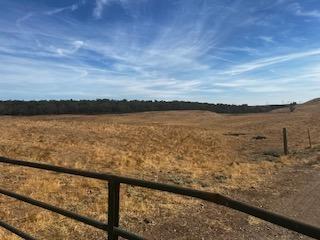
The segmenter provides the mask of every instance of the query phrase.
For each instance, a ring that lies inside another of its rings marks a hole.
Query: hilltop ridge
[[[320,103],[320,97],[316,98],[315,98],[304,103],[305,104],[309,104]]]

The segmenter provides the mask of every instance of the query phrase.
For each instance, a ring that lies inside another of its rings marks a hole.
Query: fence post
[[[309,144],[310,150],[312,148],[312,144],[311,139],[310,130],[308,127],[308,134]]]
[[[285,128],[283,128],[283,140],[284,154],[287,155],[288,153],[288,149],[287,134],[287,129]]]
[[[118,227],[119,225],[119,211],[120,191],[120,183],[114,179],[113,179],[108,182],[108,232],[108,240],[118,240],[118,236],[114,231],[114,227]]]

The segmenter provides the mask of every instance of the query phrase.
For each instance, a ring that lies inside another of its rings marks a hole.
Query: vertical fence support
[[[311,139],[310,130],[308,127],[308,134],[309,144],[310,150],[312,148],[312,144]]]
[[[288,148],[287,133],[287,129],[285,128],[283,128],[283,140],[284,154],[287,155],[288,153]]]
[[[118,240],[118,236],[117,235],[114,231],[114,227],[118,227],[119,225],[119,211],[120,191],[120,183],[114,179],[112,179],[112,180],[108,182],[108,229],[109,227],[108,234],[108,240]]]

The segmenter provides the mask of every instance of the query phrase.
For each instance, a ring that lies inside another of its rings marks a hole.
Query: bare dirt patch
[[[272,175],[265,177],[265,181],[258,186],[242,190],[237,189],[226,191],[228,195],[234,198],[254,205],[315,226],[320,226],[320,204],[319,199],[320,195],[320,161],[313,154],[309,152],[300,163],[285,166]],[[151,239],[239,239],[243,240],[250,239],[264,240],[265,239],[281,239],[285,240],[294,239],[312,239],[307,237],[285,229],[251,216],[213,204],[201,202],[199,202],[196,208],[189,209],[171,218],[167,222],[157,225],[149,226],[146,235]]]

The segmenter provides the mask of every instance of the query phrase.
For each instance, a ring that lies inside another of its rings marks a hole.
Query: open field
[[[259,188],[269,179],[287,166],[300,165],[319,160],[320,130],[320,102],[300,106],[291,114],[286,108],[269,113],[238,115],[225,115],[202,111],[151,112],[135,114],[84,116],[0,117],[0,155],[16,159],[38,161],[57,165],[102,172],[107,172],[201,189],[236,196],[236,193]],[[101,220],[106,221],[107,197],[107,188],[103,182],[18,167],[0,165],[1,179],[1,187]],[[121,214],[120,225],[128,229],[154,239],[158,239],[156,230],[159,226],[171,221],[187,210],[192,222],[192,217],[203,204],[199,201],[158,192],[124,186],[121,192]],[[0,217],[15,226],[44,239],[105,239],[104,233],[73,221],[0,195]],[[205,231],[213,236],[221,231],[232,231],[231,227],[222,218],[217,219],[207,218],[201,229],[195,229],[197,237],[193,238],[178,232],[176,239],[201,239],[200,231]],[[279,156],[282,152],[282,127],[288,128],[289,147],[290,155],[286,157]],[[307,129],[310,128],[314,150],[305,150],[308,146]],[[0,239],[17,239],[12,235],[0,228]],[[255,139],[263,135],[266,139]]]

